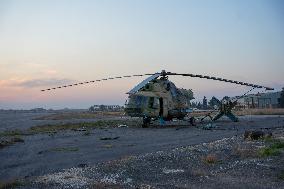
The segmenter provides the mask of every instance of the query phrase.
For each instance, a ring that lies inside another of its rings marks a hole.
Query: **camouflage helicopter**
[[[47,91],[69,87],[87,84],[109,80],[133,77],[150,76],[144,80],[127,93],[129,95],[128,100],[125,105],[125,110],[126,114],[132,117],[143,117],[143,123],[142,127],[148,127],[152,119],[171,120],[175,118],[180,119],[184,119],[188,112],[190,105],[190,100],[194,99],[192,90],[188,89],[177,88],[174,83],[168,80],[168,76],[184,76],[200,78],[209,79],[219,81],[227,82],[251,87],[256,88],[263,88],[267,90],[275,90],[271,88],[258,85],[242,82],[207,76],[191,74],[182,74],[163,71],[159,73],[138,75],[130,75],[118,77],[111,77],[103,79],[83,82],[62,86],[41,90],[42,92]]]

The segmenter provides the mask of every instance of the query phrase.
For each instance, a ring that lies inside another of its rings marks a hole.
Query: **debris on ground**
[[[23,139],[19,137],[14,137],[10,138],[2,139],[0,142],[0,148],[1,148],[8,147],[6,146],[12,145],[16,143],[24,143],[24,139]]]
[[[212,123],[208,123],[208,124],[201,127],[203,130],[210,130],[218,127],[216,125]]]
[[[244,139],[247,140],[257,140],[265,138],[265,137],[268,138],[272,137],[272,133],[270,132],[266,132],[258,130],[249,130],[245,131],[244,135]]]
[[[119,136],[117,137],[101,137],[100,140],[115,140],[121,138]]]
[[[84,128],[75,128],[70,130],[77,131],[81,131],[79,132],[86,131],[87,131],[87,129],[83,127]]]
[[[119,127],[117,128],[121,128],[124,127],[128,128],[128,126],[126,125],[122,124],[117,126]]]

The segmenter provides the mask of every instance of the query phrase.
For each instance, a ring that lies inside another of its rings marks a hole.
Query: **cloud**
[[[69,84],[76,82],[77,81],[69,79],[63,78],[45,78],[35,79],[17,78],[13,78],[5,80],[0,80],[0,87],[8,87],[13,88],[18,87],[31,88],[42,87],[57,86]]]
[[[17,83],[17,86],[26,87],[28,88],[39,87],[56,86],[70,84],[75,82],[74,80],[66,79],[50,78],[48,79],[34,79],[21,82]]]

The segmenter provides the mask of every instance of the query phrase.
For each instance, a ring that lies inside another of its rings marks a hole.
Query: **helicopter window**
[[[149,107],[152,108],[153,108],[154,104],[154,97],[150,97],[149,100]]]
[[[157,109],[159,106],[159,99],[154,97],[150,97],[149,100],[149,108]]]
[[[168,92],[171,88],[170,83],[167,83],[166,91],[167,90]]]
[[[147,99],[147,97],[143,96],[139,96],[139,95],[135,97],[135,104],[138,106],[140,106],[146,103]]]

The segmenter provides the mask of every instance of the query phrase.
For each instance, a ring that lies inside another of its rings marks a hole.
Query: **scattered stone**
[[[0,148],[3,148],[11,144],[11,142],[3,140],[0,142]]]
[[[265,132],[261,131],[245,131],[244,135],[244,139],[247,140],[258,140],[262,138],[264,138],[265,134]],[[272,136],[272,133],[268,134]]]
[[[75,131],[79,131],[82,132],[83,131],[87,131],[87,129],[83,127],[84,128],[75,128],[71,130]]]
[[[88,167],[88,164],[87,164],[81,163],[83,164],[78,164],[78,166],[76,167],[83,168]]]
[[[185,171],[182,169],[163,169],[163,173],[167,174],[178,173],[182,173]]]

